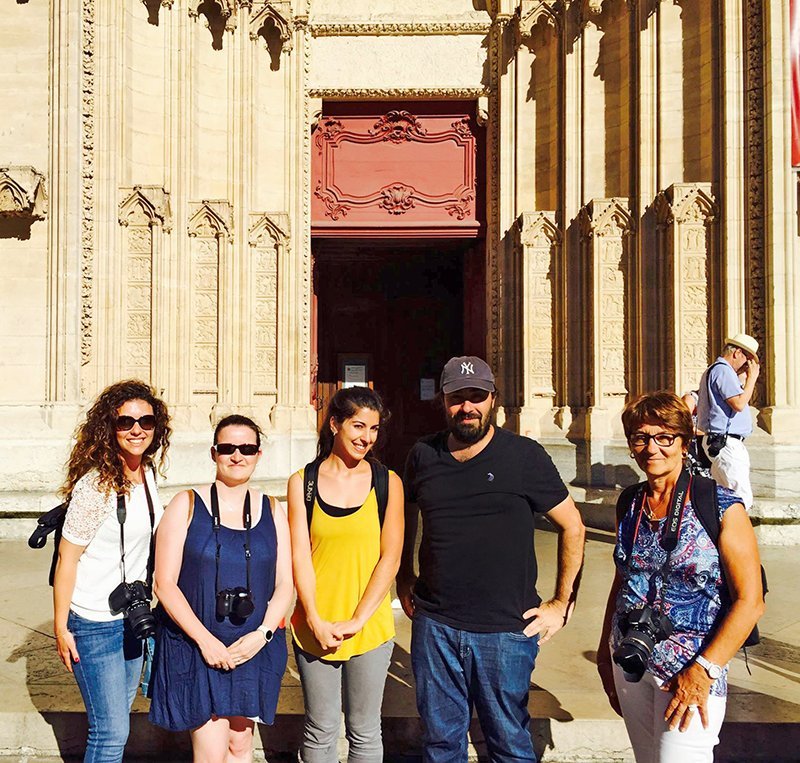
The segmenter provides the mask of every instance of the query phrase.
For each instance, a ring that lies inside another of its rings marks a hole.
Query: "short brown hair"
[[[630,437],[642,424],[660,425],[681,437],[688,444],[694,436],[694,429],[691,414],[683,400],[670,390],[643,394],[627,404],[622,414],[622,421],[626,439]]]

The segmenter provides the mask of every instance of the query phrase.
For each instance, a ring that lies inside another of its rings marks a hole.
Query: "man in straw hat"
[[[760,370],[757,354],[759,344],[753,337],[743,333],[727,338],[721,354],[703,374],[698,390],[697,427],[706,433],[703,439],[703,447],[712,463],[711,476],[720,484],[731,489],[741,498],[748,511],[754,502],[750,480],[750,459],[743,440],[752,433],[752,421],[748,408]]]

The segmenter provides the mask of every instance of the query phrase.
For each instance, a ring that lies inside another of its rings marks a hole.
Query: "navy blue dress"
[[[191,730],[204,724],[212,717],[245,716],[269,724],[273,724],[281,681],[287,662],[285,629],[277,629],[272,641],[261,649],[253,658],[229,671],[209,668],[195,643],[159,608],[156,648],[154,657],[150,722],[172,731]],[[277,551],[277,536],[268,497],[263,497],[261,517],[251,529],[251,588],[256,610],[242,623],[233,623],[230,618],[218,619],[215,609],[215,543],[212,518],[202,499],[195,490],[193,513],[184,546],[183,559],[178,585],[195,613],[207,629],[227,646],[261,625],[269,601],[274,592]],[[219,532],[220,554],[220,589],[247,585],[244,546],[246,531],[222,527]]]

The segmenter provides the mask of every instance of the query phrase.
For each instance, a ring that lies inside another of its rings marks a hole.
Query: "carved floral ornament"
[[[17,218],[26,219],[31,222],[44,219],[48,212],[49,202],[46,189],[44,176],[31,166],[0,166],[0,218]]]

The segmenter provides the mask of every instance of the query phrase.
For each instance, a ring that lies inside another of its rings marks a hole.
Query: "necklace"
[[[650,522],[655,522],[660,521],[661,517],[656,517],[654,512],[650,504],[649,497],[645,494],[644,511],[647,518]]]

